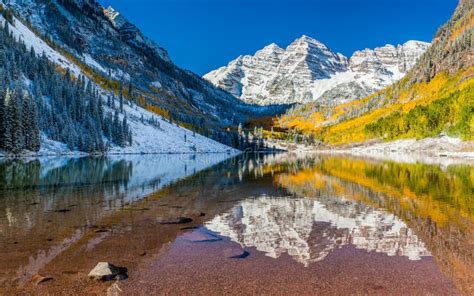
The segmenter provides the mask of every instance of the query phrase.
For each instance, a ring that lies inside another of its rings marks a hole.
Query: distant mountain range
[[[241,56],[231,62],[226,66],[206,74],[204,78],[219,87],[229,92],[244,102],[251,104],[263,105],[305,103],[317,101],[326,104],[338,104],[367,96],[401,79],[414,65],[419,57],[426,51],[430,44],[425,42],[417,41],[409,41],[402,45],[388,45],[379,48],[357,51],[349,58],[332,50],[322,43],[308,36],[302,36],[284,49],[275,44],[268,45],[254,55]]]

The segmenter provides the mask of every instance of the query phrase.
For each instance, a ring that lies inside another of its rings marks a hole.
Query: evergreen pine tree
[[[117,110],[116,110],[114,114],[113,127],[113,134],[112,139],[113,137],[113,142],[120,146],[122,146],[123,141],[123,137],[122,126],[120,123],[119,118],[119,114]]]
[[[31,128],[30,135],[30,145],[27,149],[34,152],[38,152],[40,149],[40,132],[38,124],[38,115],[36,103],[34,100],[30,99],[30,118],[31,122],[30,127]]]
[[[5,93],[0,86],[0,149],[5,149],[5,114],[5,96],[10,94],[8,89]]]
[[[23,95],[22,104],[21,120],[22,124],[22,125],[23,147],[21,148],[30,150],[31,144],[32,133],[31,122],[32,124],[30,105],[30,99],[28,94],[29,93],[25,91]]]
[[[10,151],[15,154],[19,153],[23,150],[24,146],[23,128],[22,126],[19,95],[15,90],[12,95],[10,101],[9,111],[11,112],[10,123],[10,130],[11,142],[12,146]]]
[[[120,85],[119,96],[120,112],[123,113],[123,89],[122,85]]]
[[[126,142],[128,142],[129,132],[128,124],[127,122],[127,118],[128,117],[124,116],[122,124],[122,141],[121,145],[124,146],[126,146]]]

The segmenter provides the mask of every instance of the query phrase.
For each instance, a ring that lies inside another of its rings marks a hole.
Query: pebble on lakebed
[[[88,275],[89,278],[102,281],[119,280],[124,280],[128,278],[128,272],[127,268],[114,266],[114,265],[107,262],[99,262],[90,272]]]

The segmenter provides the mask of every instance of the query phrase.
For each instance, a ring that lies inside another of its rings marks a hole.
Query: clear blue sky
[[[357,49],[371,48],[389,43],[394,44],[403,43],[408,40],[430,41],[438,27],[448,20],[455,8],[458,0],[98,0],[105,6],[111,5],[118,10],[149,37],[168,50],[173,61],[178,65],[201,75],[211,70],[224,65],[241,54],[252,54],[259,49],[273,42],[284,48],[295,39],[304,34],[319,40],[334,50],[349,56]]]

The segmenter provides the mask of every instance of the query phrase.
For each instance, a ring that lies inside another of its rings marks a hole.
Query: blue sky
[[[448,20],[456,6],[458,0],[98,0],[105,6],[111,5],[120,11],[149,37],[168,50],[173,61],[180,66],[201,75],[226,64],[231,60],[242,54],[250,54],[273,42],[284,48],[295,39],[304,34],[319,40],[334,50],[349,56],[357,49],[371,48],[389,43],[396,44],[411,40],[430,41],[438,27]]]

